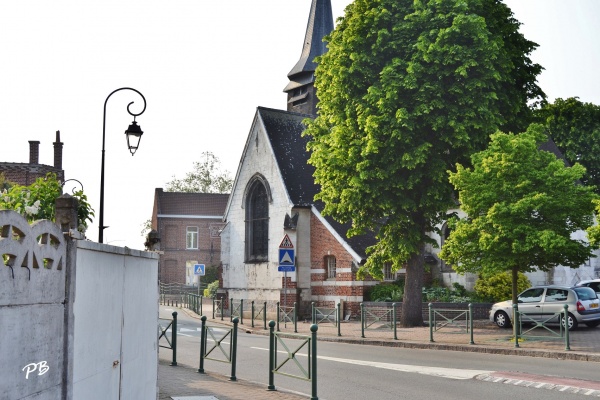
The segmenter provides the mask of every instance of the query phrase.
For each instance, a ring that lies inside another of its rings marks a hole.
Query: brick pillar
[[[60,131],[56,131],[56,140],[53,144],[54,148],[54,167],[59,170],[62,170],[62,152],[63,144],[60,140]]]
[[[78,208],[78,200],[70,195],[68,194],[64,194],[56,199],[56,205],[55,218],[56,224],[60,227],[63,232],[67,232],[72,229],[77,230],[78,224],[77,212]]]
[[[39,146],[40,142],[38,141],[29,141],[30,147],[30,152],[29,163],[32,164],[39,164]]]

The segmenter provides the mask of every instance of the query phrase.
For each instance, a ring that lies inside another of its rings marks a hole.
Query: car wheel
[[[511,324],[508,315],[503,311],[498,311],[494,316],[494,321],[498,327],[503,328],[509,328]]]
[[[570,313],[568,313],[567,322],[569,331],[572,331],[576,329],[578,325],[578,323],[575,317]],[[561,315],[561,323],[563,326],[564,327],[565,325],[563,321],[564,319]]]
[[[591,328],[595,328],[600,325],[600,321],[593,321],[591,322],[586,322],[586,325]]]

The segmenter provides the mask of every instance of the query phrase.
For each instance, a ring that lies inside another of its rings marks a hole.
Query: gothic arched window
[[[268,240],[269,234],[268,230],[269,216],[269,195],[266,187],[261,179],[255,179],[250,185],[246,193],[245,208],[246,230],[246,262],[263,262],[268,260]]]

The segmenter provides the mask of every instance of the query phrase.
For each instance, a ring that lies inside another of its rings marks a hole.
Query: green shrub
[[[204,290],[204,297],[212,298],[216,297],[219,286],[219,281],[217,280],[207,285],[209,286],[205,289]]]
[[[368,295],[371,301],[380,302],[397,302],[402,301],[403,297],[404,289],[404,281],[399,280],[393,283],[383,283],[373,287],[370,289]]]
[[[511,299],[512,297],[512,274],[509,270],[498,274],[481,275],[475,284],[474,289],[478,296],[483,300],[491,302],[496,302]],[[531,286],[529,279],[524,274],[519,272],[517,286],[517,292],[521,292]]]

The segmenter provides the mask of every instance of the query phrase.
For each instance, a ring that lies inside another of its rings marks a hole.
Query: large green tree
[[[432,242],[428,235],[444,217],[453,195],[446,171],[475,151],[483,149],[489,140],[489,135],[498,129],[517,130],[527,123],[532,113],[527,102],[543,98],[543,93],[535,82],[542,68],[530,61],[529,54],[538,46],[518,33],[519,24],[505,5],[496,0],[357,0],[346,8],[345,15],[327,38],[329,51],[318,59],[315,83],[320,101],[317,119],[308,123],[310,163],[316,167],[315,178],[322,190],[317,197],[325,203],[324,212],[343,222],[352,221],[351,235],[372,231],[377,235],[378,243],[369,249],[369,257],[358,273],[381,277],[384,262],[391,261],[394,269],[406,266],[406,280],[401,321],[402,326],[422,325],[421,308],[425,245]]]
[[[596,224],[592,226],[587,229],[587,234],[591,245],[596,247],[600,247],[600,225]],[[600,198],[594,201],[595,206],[596,220],[597,223],[600,215]]]
[[[583,183],[596,186],[596,191],[600,194],[600,106],[590,103],[581,102],[578,98],[570,98],[564,99],[558,98],[552,103],[545,103],[536,113],[539,121],[545,125],[550,136],[568,161],[572,164],[578,162],[586,168],[586,173],[582,178]]]
[[[517,272],[529,272],[537,268],[545,270],[561,265],[576,268],[592,257],[592,247],[582,238],[578,239],[573,233],[592,227],[595,195],[592,188],[578,183],[586,169],[578,163],[569,168],[552,153],[538,149],[539,144],[547,140],[543,126],[534,124],[524,133],[516,135],[499,132],[493,135],[488,149],[471,156],[473,168],[467,168],[458,164],[456,173],[450,173],[450,180],[458,192],[460,204],[468,217],[457,221],[443,247],[439,257],[454,265],[455,271],[489,274],[511,271],[513,286],[512,295],[513,303],[517,305]]]
[[[174,176],[171,181],[167,183],[165,190],[169,192],[213,193],[228,193],[231,189],[233,181],[228,171],[221,171],[220,166],[220,160],[211,152],[206,151],[202,153],[201,158],[204,161],[194,162],[192,171],[187,173],[183,179],[176,179]]]

